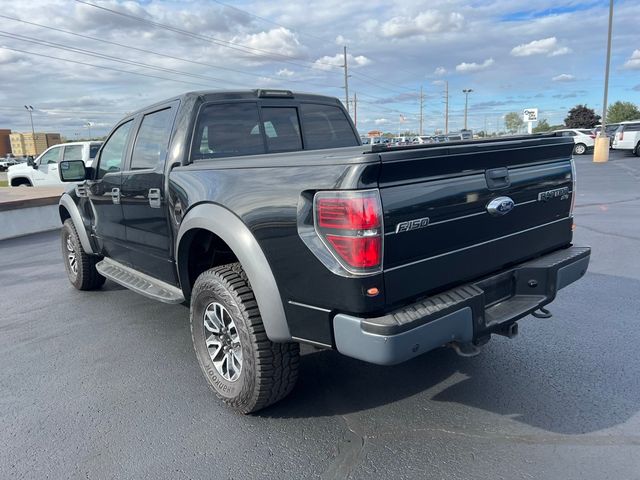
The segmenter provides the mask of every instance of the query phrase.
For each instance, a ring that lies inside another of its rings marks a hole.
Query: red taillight
[[[381,267],[382,263],[382,211],[378,191],[330,191],[328,192],[318,192],[315,197],[315,218],[316,230],[326,245],[345,266],[368,273]]]
[[[319,198],[317,204],[317,211],[318,225],[323,228],[335,228],[339,229],[344,228],[355,230],[364,230],[380,227],[380,219],[378,208],[377,199],[370,197],[356,197],[354,198]]]

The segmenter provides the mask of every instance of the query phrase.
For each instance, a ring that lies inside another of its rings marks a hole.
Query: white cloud
[[[277,74],[278,76],[290,78],[291,77],[296,73],[286,68],[284,68],[277,71]]]
[[[513,48],[511,51],[511,56],[526,56],[546,54],[548,56],[556,56],[570,53],[572,50],[567,47],[562,47],[558,45],[557,37],[549,37],[539,40],[535,40],[525,44],[521,44]]]
[[[344,45],[347,43],[348,43],[346,39],[343,35],[337,35],[335,42],[338,45]]]
[[[382,125],[391,123],[392,122],[388,119],[384,118],[378,118],[374,120],[374,124],[377,125]]]
[[[625,62],[624,67],[626,69],[640,69],[640,49],[635,49],[630,58]]]
[[[434,71],[434,75],[441,76],[446,74],[447,72],[447,70],[442,66],[438,66]]]
[[[315,60],[312,67],[319,70],[333,70],[332,66],[344,66],[344,57],[343,53],[339,53],[333,56],[324,56]],[[355,56],[347,53],[347,61],[350,68],[363,66],[371,64],[371,60],[363,55]]]
[[[405,38],[432,33],[455,31],[461,29],[464,23],[464,18],[462,14],[455,12],[447,13],[434,10],[426,10],[413,17],[401,16],[394,17],[381,25],[381,33],[384,37],[391,38]]]
[[[565,73],[552,77],[552,81],[557,82],[570,82],[575,80],[575,76],[570,74],[563,74]]]
[[[484,61],[483,63],[479,64],[474,62],[470,63],[464,62],[456,66],[456,71],[460,73],[468,73],[483,70],[491,66],[495,63],[492,57]]]
[[[560,47],[549,54],[550,57],[563,55],[567,54],[572,53],[572,49],[568,47]]]
[[[238,38],[234,38],[233,41],[254,49],[272,52],[282,55],[287,55],[292,56],[299,55],[303,49],[295,33],[283,27],[279,27],[271,30],[248,35]]]

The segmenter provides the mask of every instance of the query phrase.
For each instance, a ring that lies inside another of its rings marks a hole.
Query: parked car
[[[370,145],[371,143],[371,138],[369,137],[360,137],[362,145]]]
[[[412,138],[412,143],[415,144],[425,144],[434,143],[433,137],[429,136],[416,136]]]
[[[5,171],[11,166],[16,165],[20,162],[15,158],[13,154],[8,154],[4,157],[0,159],[0,171]]]
[[[569,137],[573,139],[574,143],[574,154],[581,155],[587,153],[588,150],[593,148],[595,144],[595,136],[592,130],[585,129],[561,129],[551,132],[556,136]]]
[[[13,187],[24,186],[42,186],[61,185],[62,183],[59,177],[58,170],[58,165],[61,160],[83,160],[86,166],[90,167],[102,143],[103,142],[88,141],[86,142],[73,142],[55,145],[47,149],[33,162],[20,163],[8,169],[7,180],[9,185]]]
[[[636,156],[640,156],[640,120],[635,121],[626,121],[621,123],[615,134],[612,146],[613,149],[622,150],[628,150],[633,152]]]
[[[390,143],[393,145],[400,146],[408,145],[412,144],[412,140],[410,137],[406,136],[397,136],[399,137],[394,137],[392,138]]]
[[[610,148],[612,148],[613,141],[615,134],[617,130],[621,123],[612,123],[606,125],[605,129],[605,133],[609,139]],[[597,125],[592,132],[595,137],[597,137],[602,129],[602,125]]]
[[[231,92],[192,92],[151,106],[123,118],[107,137],[93,168],[87,170],[81,160],[61,161],[59,173],[64,181],[87,183],[68,189],[59,201],[63,255],[69,281],[79,290],[98,289],[108,278],[140,294],[163,302],[190,305],[191,334],[196,356],[206,381],[222,400],[244,414],[272,405],[292,391],[299,369],[299,343],[306,343],[375,364],[397,364],[445,345],[466,356],[475,355],[493,334],[515,337],[518,320],[531,313],[546,318],[551,314],[542,308],[554,299],[558,290],[583,277],[589,262],[590,248],[573,246],[573,200],[576,194],[571,140],[549,136],[527,136],[416,147],[364,148],[346,110],[337,98],[272,90]]]

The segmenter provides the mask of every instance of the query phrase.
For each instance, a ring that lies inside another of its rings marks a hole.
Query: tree
[[[510,112],[505,115],[505,125],[507,130],[511,133],[515,133],[523,126],[524,122],[519,112]]]
[[[565,119],[565,124],[567,128],[594,128],[600,121],[601,117],[595,114],[594,110],[589,108],[585,105],[577,105],[568,112],[568,115]]]
[[[532,130],[533,133],[542,133],[547,132],[551,130],[551,128],[546,119],[541,119],[537,124]]]
[[[636,105],[631,102],[625,101],[617,101],[608,107],[606,119],[607,123],[618,123],[624,121],[635,120],[640,119],[640,110]]]

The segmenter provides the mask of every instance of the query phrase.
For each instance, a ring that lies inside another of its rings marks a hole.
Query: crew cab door
[[[61,158],[62,146],[54,146],[43,153],[37,162],[37,168],[34,168],[32,174],[33,186],[38,186],[57,185],[61,183],[58,174],[58,165]]]
[[[94,178],[86,182],[88,195],[95,215],[92,227],[92,232],[102,249],[103,254],[121,262],[128,263],[128,250],[126,246],[126,232],[123,217],[121,201],[122,167],[130,149],[130,136],[133,124],[133,119],[122,123],[114,129],[103,146],[96,161]]]
[[[121,198],[127,242],[130,253],[131,263],[134,268],[166,282],[177,284],[176,271],[173,263],[172,238],[169,222],[165,192],[165,166],[177,104],[175,102],[160,109],[143,114],[138,124],[136,136],[132,142],[132,155],[122,175]]]

